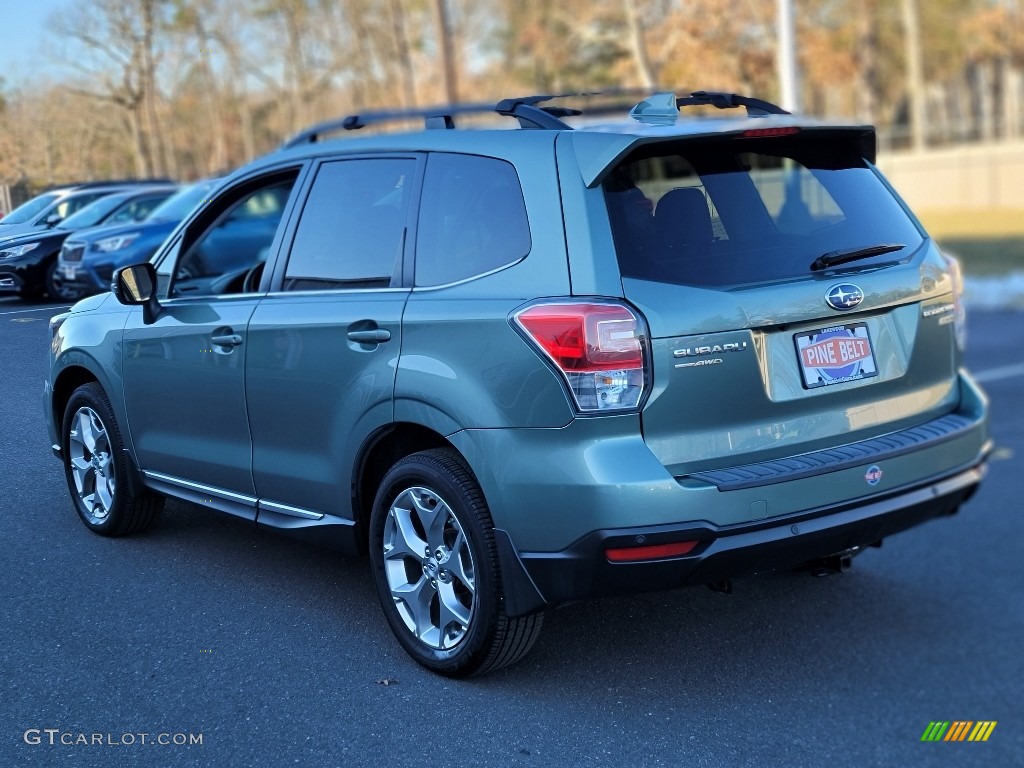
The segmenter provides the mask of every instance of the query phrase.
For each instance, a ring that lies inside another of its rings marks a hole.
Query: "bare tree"
[[[162,169],[161,138],[156,112],[157,18],[164,0],[96,0],[88,6],[75,6],[66,13],[53,17],[53,29],[72,45],[64,57],[65,63],[84,76],[77,84],[69,86],[69,90],[111,103],[120,108],[134,154],[135,172],[140,177],[150,176]]]
[[[924,149],[926,145],[926,129],[925,94],[919,19],[916,0],[901,0],[901,9],[905,38],[906,76],[907,95],[910,107],[910,123],[912,144],[915,149]]]
[[[859,118],[866,123],[874,123],[876,111],[877,48],[876,17],[877,0],[862,0],[861,13],[856,16],[856,58],[857,62],[856,75],[856,110]]]
[[[171,175],[187,177],[225,170],[274,147],[292,131],[349,109],[464,98],[472,92],[488,97],[526,92],[586,90],[618,85],[669,86],[776,94],[773,0],[101,0],[61,0],[69,5],[52,24],[59,40],[45,47],[63,60],[68,77],[58,87],[35,81],[32,91],[4,90],[8,109],[0,111],[0,174],[58,181],[78,175]],[[931,134],[946,141],[968,135],[1012,136],[1024,129],[1024,29],[1017,0],[796,0],[805,107],[825,115],[857,115],[884,128],[904,122],[908,103],[916,144],[924,145],[924,109],[936,117]]]
[[[639,84],[648,89],[654,88],[659,79],[650,57],[645,38],[646,31],[638,10],[636,0],[622,0],[623,12],[625,19],[630,51],[639,77]]]
[[[444,99],[451,104],[458,100],[457,66],[453,28],[447,0],[434,0],[434,6],[437,34],[437,44],[444,89]]]
[[[417,101],[415,72],[412,59],[412,55],[405,10],[402,0],[389,0],[389,13],[392,29],[393,43],[400,69],[401,75],[403,102],[406,107],[414,107]]]

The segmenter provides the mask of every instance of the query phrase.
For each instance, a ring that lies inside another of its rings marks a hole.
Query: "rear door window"
[[[603,185],[622,276],[692,285],[719,286],[811,275],[810,263],[825,253],[884,244],[903,244],[902,250],[855,263],[861,265],[908,258],[923,241],[923,236],[872,169],[848,143],[812,136],[768,139],[734,139],[649,146],[615,169]]]
[[[495,158],[434,152],[428,159],[423,190],[416,247],[415,285],[420,286],[436,286],[456,282],[484,274],[519,261],[531,251],[531,238],[525,203],[518,175],[512,164]]]
[[[326,162],[319,168],[298,224],[285,274],[284,290],[383,288],[400,284],[406,223],[417,161],[411,158],[367,158]]]

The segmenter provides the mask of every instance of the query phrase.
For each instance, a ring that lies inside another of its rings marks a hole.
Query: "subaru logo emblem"
[[[853,309],[859,305],[864,300],[864,293],[858,286],[848,283],[842,283],[830,287],[826,293],[825,299],[828,305],[833,308],[839,310],[848,310]]]

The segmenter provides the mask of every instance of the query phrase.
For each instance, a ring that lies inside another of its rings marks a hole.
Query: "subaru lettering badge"
[[[872,465],[867,471],[864,476],[865,480],[869,485],[874,486],[878,484],[882,478],[883,473],[878,465]]]
[[[825,298],[828,305],[837,310],[848,310],[853,309],[859,305],[864,299],[864,293],[859,287],[853,284],[845,283],[834,285],[827,290]]]

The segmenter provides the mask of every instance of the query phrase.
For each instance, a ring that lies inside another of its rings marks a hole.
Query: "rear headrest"
[[[677,188],[666,193],[657,204],[655,215],[655,234],[661,246],[707,244],[713,241],[713,229],[707,199],[702,191],[696,188]]]

